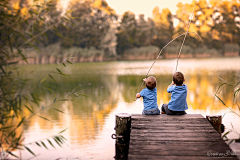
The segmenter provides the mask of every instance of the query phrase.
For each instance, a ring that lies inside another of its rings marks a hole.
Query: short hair
[[[178,86],[183,84],[184,80],[184,75],[180,72],[175,72],[173,76],[173,82]]]
[[[151,90],[153,90],[156,86],[156,82],[157,84],[156,78],[152,76],[151,76],[147,78],[145,82],[147,88]]]

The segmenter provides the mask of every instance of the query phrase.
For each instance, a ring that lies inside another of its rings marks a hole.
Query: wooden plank
[[[132,131],[134,129],[150,129],[165,130],[186,130],[184,129],[193,130],[199,130],[208,129],[214,131],[216,130],[214,128],[210,126],[206,127],[202,127],[186,126],[165,126],[167,127],[159,126],[150,126],[144,125],[146,126],[142,125],[135,125],[131,127]]]
[[[168,160],[215,160],[213,159],[222,160],[226,160],[227,158],[228,157],[223,158],[219,157],[215,157],[215,158],[212,156],[163,156],[147,155],[128,155],[128,159],[131,160],[145,159],[152,160],[161,160],[159,159]],[[237,158],[233,157],[231,157],[231,160],[237,160]]]
[[[141,145],[139,144],[148,145],[162,145],[160,146],[164,145],[162,146],[168,145],[177,146],[175,145],[179,146],[183,145],[187,146],[188,145],[194,146],[195,145],[201,145],[199,146],[204,145],[209,146],[213,145],[211,146],[218,145],[225,145],[227,144],[223,141],[219,141],[207,142],[209,141],[203,142],[197,142],[185,141],[181,141],[181,143],[178,142],[180,141],[136,141],[132,140],[130,143],[132,144],[130,145]]]
[[[165,137],[167,134],[167,137],[184,137],[182,136],[187,137],[200,137],[198,136],[207,137],[220,137],[218,138],[222,137],[216,132],[193,132],[177,133],[173,133],[169,132],[171,133],[163,132],[164,133],[160,132],[156,134],[155,132],[154,134],[150,132],[138,132],[134,131],[132,132],[133,136],[130,138],[139,137]]]
[[[149,123],[134,123],[133,121],[132,125],[135,127],[142,126],[153,126],[168,127],[174,126],[183,127],[189,127],[187,126],[192,127],[212,127],[210,126],[208,125],[210,124],[195,124],[179,123],[180,124],[176,123],[166,123],[168,124],[164,123],[159,124],[157,123],[151,123],[153,124]]]
[[[208,152],[213,151],[211,152],[218,153],[225,153],[230,149],[223,150],[222,152],[217,150],[210,150],[212,149],[206,150],[200,150],[196,148],[197,149],[191,150],[164,150],[157,148],[157,150],[151,149],[153,150],[143,150],[139,151],[138,149],[134,149],[130,148],[129,151],[130,154],[131,152],[131,155],[147,155],[164,156],[170,156],[168,155],[175,156],[207,156]],[[235,157],[230,155],[229,157]]]
[[[160,115],[149,116],[143,115],[132,115],[131,132],[129,151],[128,159],[183,159],[189,160],[191,159],[206,160],[215,158],[220,159],[227,159],[225,158],[237,159],[236,156],[222,157],[214,157],[207,154],[208,152],[219,153],[225,153],[230,149],[228,145],[223,141],[218,133],[206,119],[202,115],[198,114],[188,114],[179,116]]]
[[[132,137],[131,136],[130,141],[132,140],[145,141],[212,141],[210,142],[215,141],[221,140],[221,138],[205,137],[191,136],[193,137],[169,137],[165,136],[167,137]]]
[[[197,124],[201,123],[205,124],[209,124],[209,122],[205,120],[201,119],[193,119],[189,120],[179,119],[180,120],[176,119],[169,121],[171,120],[165,120],[157,119],[149,120],[145,119],[141,120],[138,119],[134,119],[133,118],[132,123],[136,124],[134,123],[138,124],[139,123],[159,123],[163,124],[167,123],[167,124],[171,123],[176,124],[176,123],[181,124]]]
[[[167,114],[159,115],[146,115],[136,114],[132,114],[131,118],[134,119],[152,119],[150,120],[155,119],[166,119],[166,118],[170,120],[173,120],[177,118],[178,119],[200,119],[205,118],[200,114],[194,114],[178,115],[165,115]]]
[[[131,132],[134,136],[135,133],[143,132],[142,133],[148,132],[146,133],[151,133],[155,134],[160,133],[181,133],[196,132],[203,133],[207,133],[218,132],[213,129],[209,130],[208,128],[196,129],[192,128],[192,129],[172,130],[165,129],[165,130],[148,129],[132,129]]]
[[[184,145],[179,143],[179,145],[169,145],[171,144],[165,145],[157,145],[159,144],[151,145],[153,144],[145,145],[138,145],[138,144],[133,147],[131,147],[129,151],[133,150],[150,150],[167,151],[172,152],[172,150],[179,151],[187,151],[191,152],[200,151],[204,151],[204,154],[206,153],[205,151],[214,150],[220,152],[225,152],[230,149],[229,148],[228,146],[220,143],[219,144],[213,143],[215,144],[209,143],[204,143],[196,145]]]
[[[168,115],[164,114],[158,115],[149,115],[135,114],[131,114],[131,117],[134,118],[146,118],[150,119],[155,118],[164,118],[168,117],[167,118],[174,117],[185,118],[183,119],[188,118],[205,118],[200,114],[193,114],[177,115]]]

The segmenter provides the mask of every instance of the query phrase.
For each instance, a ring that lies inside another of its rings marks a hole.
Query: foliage
[[[1,110],[0,115],[0,135],[1,139],[0,143],[1,155],[0,153],[1,159],[9,159],[9,156],[17,157],[12,151],[26,149],[35,156],[34,152],[30,149],[28,145],[35,144],[47,148],[45,143],[48,143],[54,147],[54,142],[60,146],[65,142],[65,138],[61,134],[64,130],[57,135],[38,141],[27,144],[22,144],[24,137],[22,130],[23,125],[33,116],[37,116],[47,121],[51,121],[40,114],[43,109],[50,108],[62,113],[59,109],[51,107],[52,104],[62,101],[65,101],[69,99],[59,99],[55,98],[51,104],[47,106],[43,106],[36,112],[33,111],[33,106],[39,106],[41,99],[38,97],[43,89],[51,93],[55,90],[60,87],[58,83],[54,78],[54,74],[60,75],[66,77],[70,76],[63,73],[60,69],[56,68],[56,70],[32,85],[29,83],[32,79],[27,78],[30,73],[24,72],[21,68],[16,65],[21,59],[27,62],[28,57],[26,57],[24,52],[30,49],[34,49],[41,53],[41,51],[38,46],[44,46],[47,38],[46,31],[50,30],[55,33],[59,34],[55,26],[62,23],[68,23],[71,18],[67,13],[60,16],[60,13],[56,12],[59,16],[57,19],[51,19],[51,14],[56,8],[56,1],[45,1],[41,3],[38,1],[34,1],[34,3],[26,8],[23,8],[23,1],[20,1],[18,6],[13,5],[7,0],[1,0],[0,5],[0,83],[0,106]],[[73,64],[66,59],[62,64],[66,67],[66,63]],[[23,111],[27,109],[32,114],[29,116]],[[49,83],[45,82],[48,78],[51,82]]]
[[[159,48],[155,46],[144,46],[146,47],[134,48],[125,50],[124,54],[127,55],[137,55],[135,56],[140,55],[145,55],[143,54],[147,55],[150,55],[155,54],[156,56],[159,52]]]
[[[221,104],[222,104],[230,110],[230,112],[226,112],[228,113],[232,113],[236,115],[240,118],[240,114],[239,114],[232,109],[235,107],[237,107],[240,112],[240,106],[238,102],[239,102],[240,83],[240,81],[228,82],[224,80],[221,78],[219,78],[223,81],[222,82],[219,86],[215,94],[215,96]],[[232,100],[233,104],[232,106],[228,106],[221,97],[225,96],[226,95],[221,95],[221,89],[225,86],[231,87],[231,88],[233,92],[233,98]],[[234,130],[234,126],[231,124],[232,125],[232,129],[228,129],[222,137],[226,139],[227,140],[229,140],[227,136],[230,132],[234,132],[238,134],[238,135],[240,139],[240,133],[238,133],[235,131]],[[233,140],[230,140],[229,144],[233,142]],[[240,77],[239,74],[238,76]],[[226,113],[223,116],[224,118],[224,116]]]
[[[202,38],[208,48],[213,48],[224,51],[224,43],[236,44],[240,45],[239,41],[240,29],[238,20],[240,16],[239,7],[240,9],[240,4],[235,0],[231,1],[221,0],[213,0],[208,3],[206,0],[199,0],[195,6],[194,17],[191,24],[189,31],[198,33]],[[180,21],[176,28],[177,32],[187,29],[188,21],[190,15],[193,10],[194,5],[195,1],[190,4],[184,4],[180,3],[176,6],[178,7],[176,18]],[[185,42],[188,44],[190,44],[190,46],[194,46],[194,43],[198,44],[195,37],[192,39]]]
[[[235,52],[239,53],[240,49],[240,47],[236,44],[225,44],[224,47],[225,52]]]

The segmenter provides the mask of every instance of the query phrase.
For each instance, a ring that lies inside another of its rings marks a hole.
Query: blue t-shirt
[[[189,108],[188,107],[186,99],[187,95],[187,87],[184,83],[182,86],[177,86],[173,85],[166,90],[168,91],[166,92],[171,93],[171,99],[168,104],[168,109],[174,111],[184,111]]]
[[[152,90],[151,90],[147,88],[143,89],[140,93],[141,97],[143,97],[144,109],[144,110],[148,110],[158,108],[157,101],[157,91],[156,87]]]

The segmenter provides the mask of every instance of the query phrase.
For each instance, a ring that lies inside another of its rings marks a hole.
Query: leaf
[[[11,53],[13,53],[12,42],[11,44],[10,33],[8,36],[8,39],[10,47]]]
[[[12,153],[13,152],[7,151],[6,152],[15,157],[19,159],[19,157]]]
[[[27,58],[23,55],[21,50],[19,48],[17,53],[19,53],[23,59],[24,59],[27,64],[28,64]]]
[[[222,104],[226,106],[226,104],[220,99],[222,98],[220,98],[215,94],[214,93],[215,97],[219,98],[218,99]]]
[[[58,136],[55,136],[56,140],[57,139],[62,145],[63,143],[61,140]]]
[[[57,111],[62,113],[66,114],[68,114],[64,112],[53,107],[50,107],[53,109]]]
[[[224,137],[228,139],[227,136],[230,132],[230,131],[226,132],[222,137],[224,138]]]
[[[238,103],[236,103],[238,107],[238,108],[240,112],[240,105],[239,107]]]
[[[21,121],[19,123],[16,128],[18,128],[23,122],[25,118],[24,116]]]
[[[73,63],[67,60],[66,59],[67,62],[73,65]]]
[[[229,145],[235,140],[233,139],[227,144]]]
[[[75,101],[71,99],[60,99],[62,100],[58,100],[61,101]]]
[[[50,122],[52,122],[50,120],[44,117],[38,115],[38,117],[39,117]]]
[[[48,151],[48,149],[44,142],[41,141],[41,143]]]
[[[57,32],[55,32],[55,34],[62,38],[64,38],[62,35]]]
[[[40,83],[44,82],[47,78],[46,76],[45,78],[40,81]]]
[[[67,142],[67,140],[64,136],[60,135],[61,138],[62,136],[62,139],[66,140]]]
[[[236,87],[240,84],[240,80],[234,87],[234,88]]]
[[[231,122],[230,121],[232,129],[234,130],[234,128]]]
[[[47,139],[50,145],[54,148],[55,148],[55,147],[50,140]]]
[[[56,98],[55,98],[53,103],[55,103],[56,102]]]
[[[62,26],[68,30],[69,30],[71,29],[67,28],[63,23]]]
[[[216,92],[217,94],[221,86],[225,85],[227,83],[224,83],[220,84],[220,85],[217,90]]]
[[[220,77],[218,78],[220,79],[225,83],[231,86],[233,86],[233,84],[229,83]]]
[[[67,128],[63,130],[58,133],[59,134],[60,134],[66,131],[68,128]]]
[[[52,80],[58,84],[60,84],[52,77],[49,73],[49,76]]]
[[[65,13],[70,13],[74,11],[75,10],[69,10]]]
[[[65,63],[62,64],[66,67]]]
[[[40,148],[41,146],[38,142],[35,142]]]
[[[59,72],[59,73],[63,74],[62,73],[58,68],[56,68]]]
[[[63,147],[61,145],[55,137],[53,137],[54,141],[61,147]]]
[[[1,127],[0,130],[8,129],[14,127],[12,126],[8,126],[4,127]]]
[[[28,147],[24,146],[26,150],[27,149],[32,155],[36,156]]]
[[[234,99],[235,99],[240,90],[240,88],[238,88],[234,93]]]

